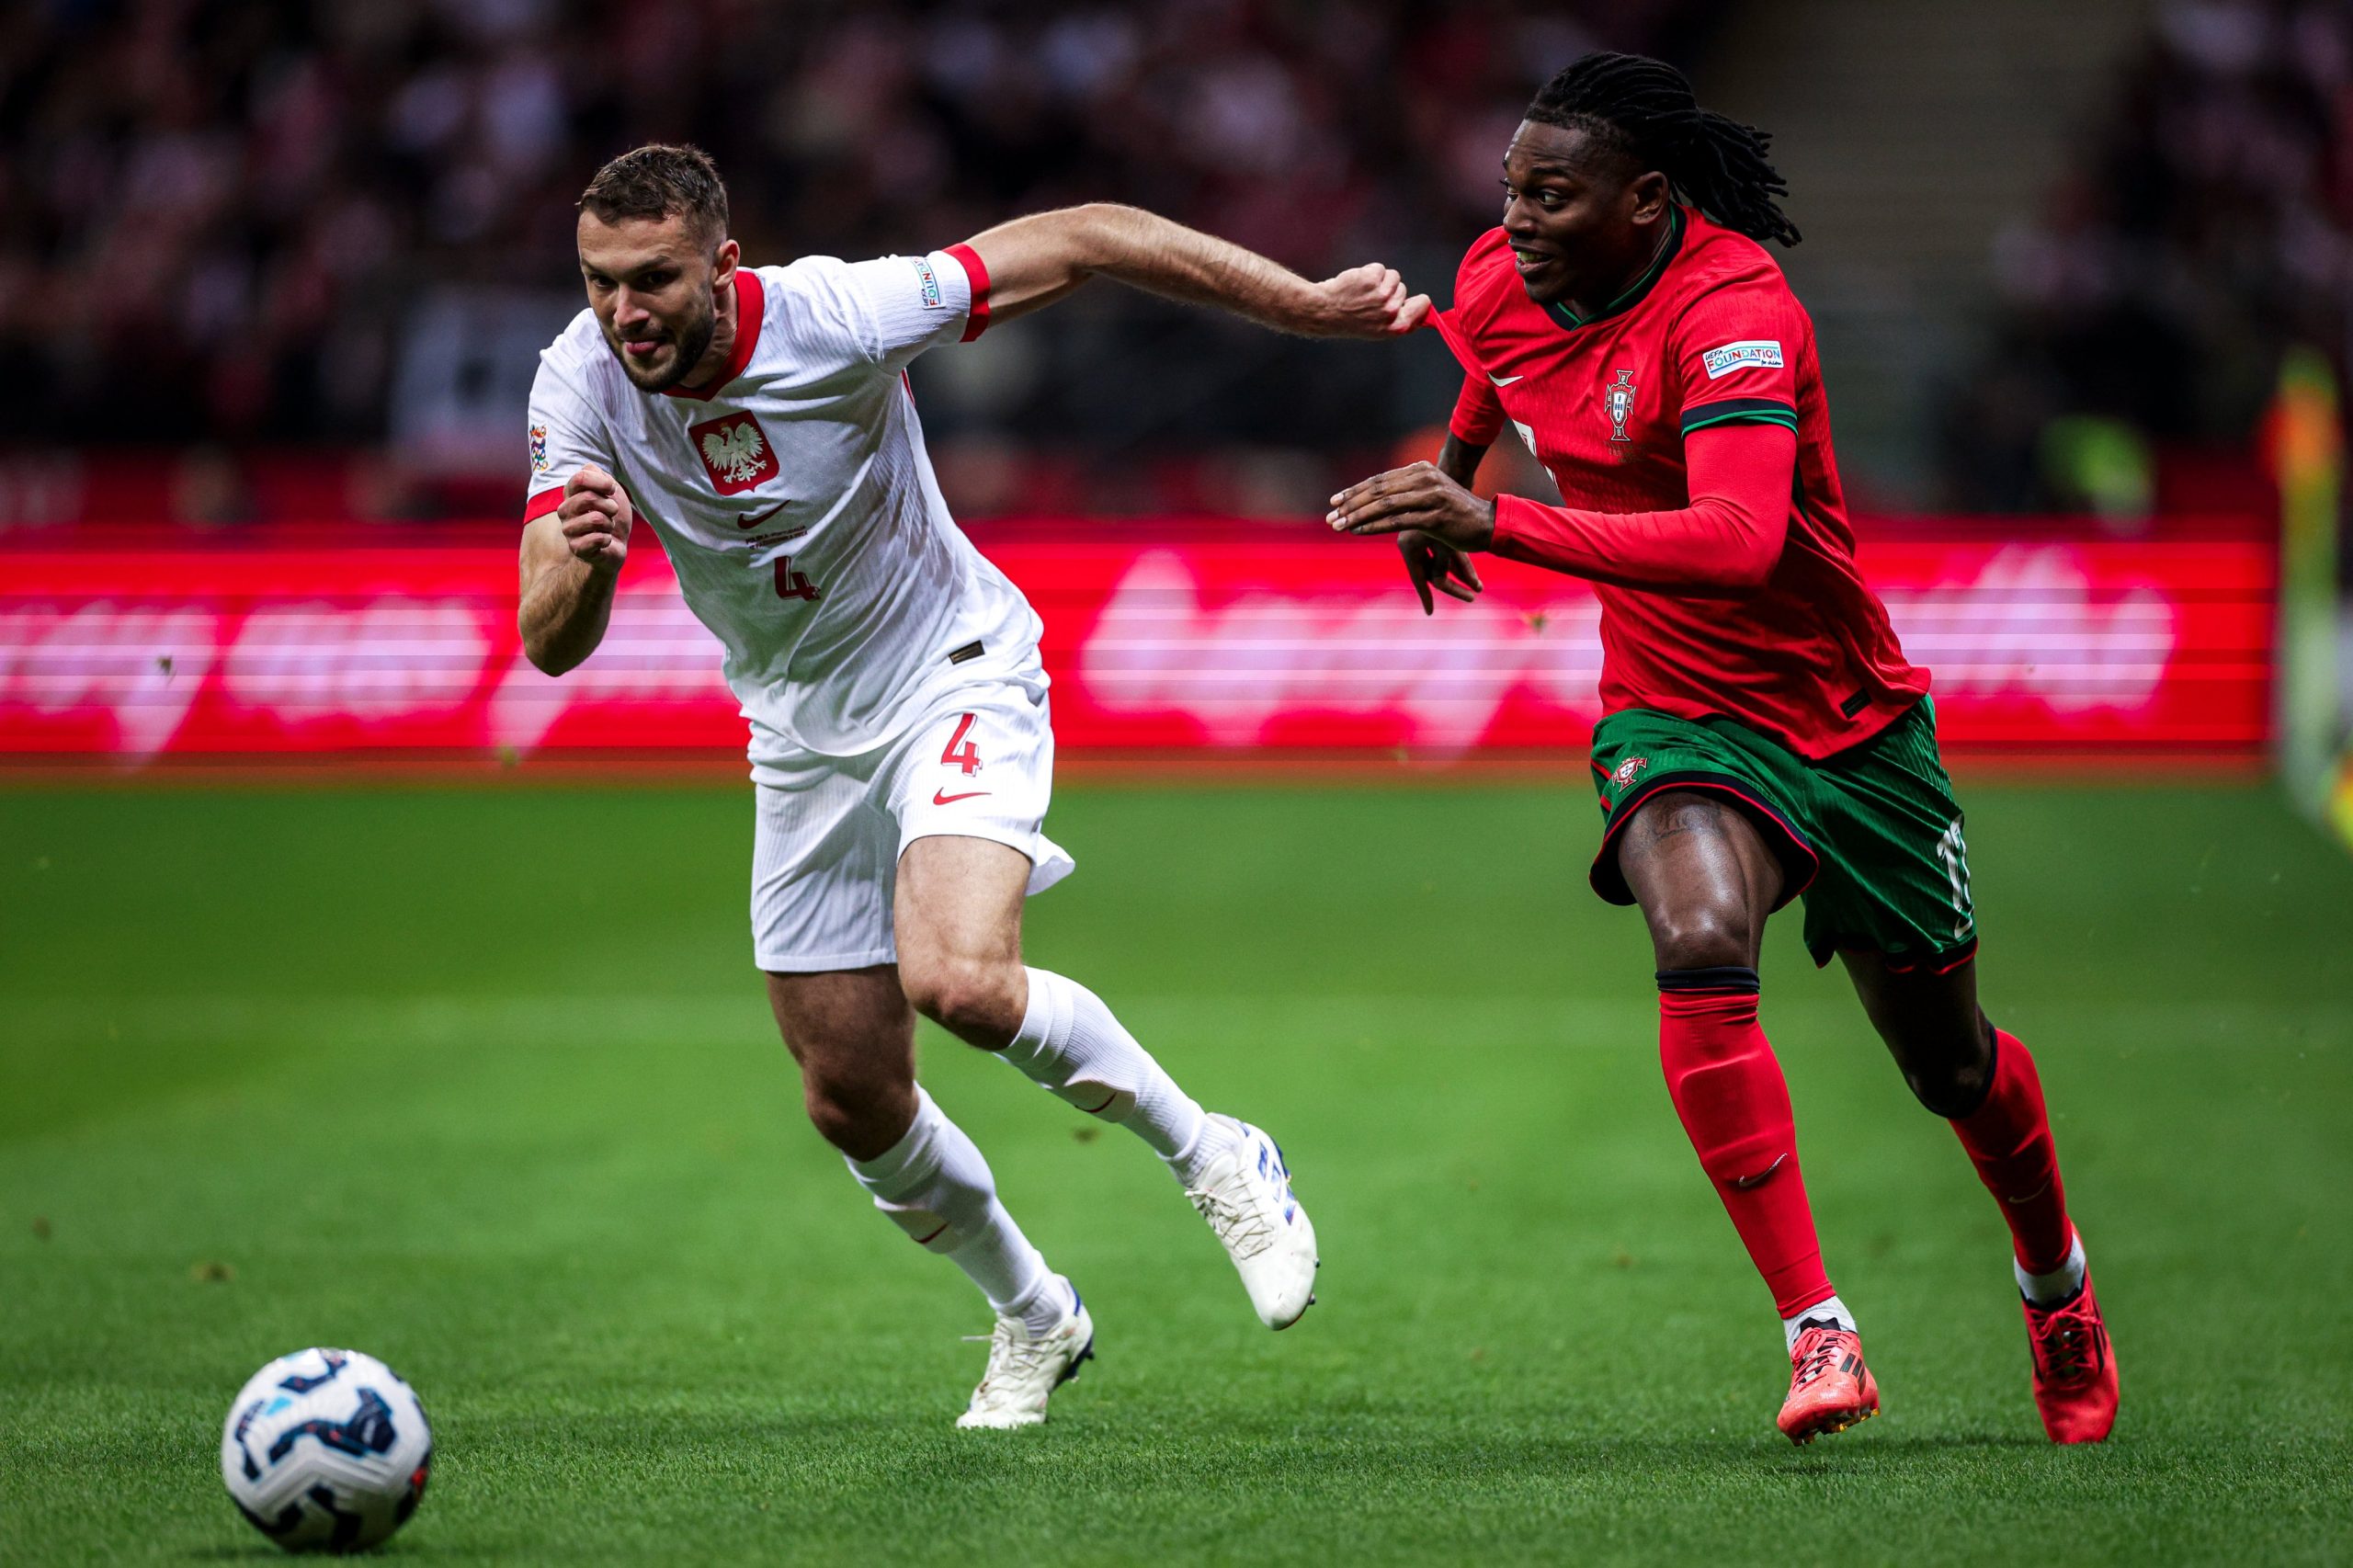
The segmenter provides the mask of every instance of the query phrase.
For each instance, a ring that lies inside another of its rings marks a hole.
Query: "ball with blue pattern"
[[[222,1430],[222,1464],[224,1482],[237,1507],[255,1527],[290,1551],[356,1551],[371,1547],[390,1537],[414,1513],[425,1492],[432,1458],[432,1437],[422,1406],[406,1382],[375,1358],[347,1349],[311,1348],[277,1359],[254,1375],[233,1403]]]

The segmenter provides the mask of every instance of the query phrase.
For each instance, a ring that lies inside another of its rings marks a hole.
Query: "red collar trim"
[[[737,301],[738,321],[730,360],[723,371],[702,389],[690,389],[681,386],[665,389],[665,395],[707,403],[743,373],[754,355],[763,323],[765,302],[763,287],[755,271],[739,266],[731,282]]]

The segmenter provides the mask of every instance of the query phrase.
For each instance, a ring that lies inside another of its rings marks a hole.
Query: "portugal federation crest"
[[[1612,425],[1611,441],[1627,443],[1631,438],[1628,432],[1628,422],[1633,408],[1635,393],[1632,369],[1621,369],[1616,371],[1616,381],[1605,389],[1604,404]]]
[[[1648,765],[1648,758],[1642,756],[1633,756],[1622,760],[1610,775],[1611,784],[1621,790],[1631,784],[1638,776]]]

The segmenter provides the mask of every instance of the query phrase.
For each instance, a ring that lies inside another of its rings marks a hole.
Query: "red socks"
[[[1823,1267],[1812,1215],[1798,1165],[1791,1106],[1781,1071],[1757,1019],[1759,983],[1755,971],[1745,967],[1661,971],[1661,1058],[1669,1092],[1691,1143],[1785,1320],[1835,1294]]]
[[[2031,1054],[2012,1034],[1996,1029],[1993,1081],[1984,1100],[1976,1111],[1951,1123],[1986,1187],[1997,1199],[2013,1234],[2018,1265],[2029,1274],[2050,1274],[2059,1269],[2069,1256],[2073,1237],[2039,1076]]]
[[[1757,1018],[1759,979],[1750,968],[1659,971],[1662,1063],[1670,1095],[1692,1145],[1785,1320],[1831,1296],[1798,1163],[1792,1112],[1784,1077]],[[1951,1124],[2012,1230],[2018,1264],[2027,1274],[2053,1274],[2066,1263],[2074,1239],[2040,1082],[2032,1056],[2016,1037],[1996,1029],[1993,1081],[1980,1108]]]

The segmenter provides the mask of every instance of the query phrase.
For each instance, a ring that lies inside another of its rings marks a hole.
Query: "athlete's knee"
[[[1019,962],[940,954],[911,960],[902,953],[901,980],[909,1002],[923,1015],[971,1043],[998,1048],[1012,1039],[1021,1026],[1027,978]]]
[[[913,1119],[915,1101],[913,1083],[875,1074],[846,1072],[828,1073],[813,1066],[803,1068],[803,1105],[811,1123],[828,1143],[855,1159],[874,1159],[896,1143]]]
[[[1650,920],[1657,967],[1660,971],[1682,971],[1753,966],[1757,941],[1746,910],[1729,904],[1706,902],[1660,912]]]

